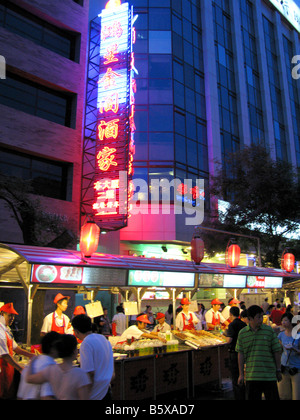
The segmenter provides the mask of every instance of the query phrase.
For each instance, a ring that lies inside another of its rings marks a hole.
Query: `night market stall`
[[[0,244],[0,289],[22,287],[25,293],[27,305],[27,324],[26,345],[31,346],[32,308],[36,292],[40,289],[73,290],[77,293],[91,293],[92,299],[99,290],[107,290],[114,294],[121,293],[125,302],[136,301],[138,312],[141,312],[141,300],[144,293],[154,288],[165,289],[172,300],[175,320],[176,299],[181,292],[191,298],[199,288],[217,287],[235,289],[242,289],[255,286],[259,281],[259,287],[274,288],[280,289],[287,282],[300,280],[300,275],[277,269],[239,266],[232,268],[224,264],[202,263],[198,265],[193,261],[171,260],[95,253],[89,258],[83,257],[80,251],[17,245]],[[226,343],[217,337],[215,342],[205,341],[205,337],[176,335],[178,343],[160,350],[152,348],[142,355],[128,351],[115,361],[116,379],[113,388],[114,399],[154,399],[159,395],[170,392],[183,390],[187,397],[193,397],[195,386],[213,382],[221,383],[223,377],[228,377],[226,362],[227,356]]]

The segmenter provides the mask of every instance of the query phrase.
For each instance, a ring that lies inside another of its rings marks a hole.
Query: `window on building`
[[[68,183],[69,179],[72,179],[72,165],[67,163],[44,159],[29,155],[11,151],[7,149],[0,148],[0,173],[7,176],[13,176],[25,180],[31,180],[34,194],[62,200],[66,200],[71,201],[72,192],[68,188]]]
[[[38,117],[69,127],[75,127],[75,118],[72,118],[72,108],[76,101],[76,95],[72,94],[59,92],[36,83],[11,73],[9,73],[1,83],[0,102],[2,104]]]
[[[73,61],[79,61],[79,54],[77,54],[77,47],[80,34],[65,30],[59,28],[34,15],[27,11],[10,2],[0,0],[0,25],[6,29],[54,52]],[[79,5],[83,0],[79,0]]]

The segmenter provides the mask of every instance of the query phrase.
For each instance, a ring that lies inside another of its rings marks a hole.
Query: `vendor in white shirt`
[[[57,332],[61,334],[73,334],[73,329],[71,325],[70,320],[64,313],[68,307],[68,302],[70,298],[69,296],[64,296],[60,293],[55,296],[54,303],[56,306],[56,310],[45,317],[44,320],[40,335],[43,337],[45,335],[49,332],[53,331]]]
[[[212,307],[211,309],[207,311],[205,315],[206,323],[208,331],[213,331],[216,327],[221,328],[222,325],[226,326],[230,325],[219,311],[220,307],[222,303],[219,299],[214,299],[211,303]]]
[[[226,321],[231,322],[229,318],[230,318],[230,311],[231,307],[238,307],[240,303],[240,301],[234,298],[230,298],[232,299],[229,299],[228,304],[224,309],[222,312],[222,315]]]
[[[186,331],[195,330],[197,324],[200,322],[194,312],[189,311],[189,306],[191,302],[187,298],[183,298],[181,301],[182,311],[177,315],[176,320],[176,329],[180,331]]]
[[[166,333],[166,332],[171,330],[171,328],[169,324],[165,322],[165,314],[160,312],[159,311],[156,315],[156,319],[158,322],[158,323],[154,328],[152,332],[153,333]]]
[[[163,342],[167,342],[164,338],[158,337],[157,334],[153,334],[150,332],[148,332],[144,329],[146,328],[146,324],[151,324],[146,314],[143,313],[138,315],[136,319],[137,325],[133,325],[126,329],[120,337],[118,343],[125,343],[128,339],[132,339],[132,338],[136,340],[143,338],[156,339],[158,339]]]

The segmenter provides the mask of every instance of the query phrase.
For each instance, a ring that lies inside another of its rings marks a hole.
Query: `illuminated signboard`
[[[282,287],[283,279],[282,277],[274,277],[254,276],[248,276],[247,279],[247,287],[250,288],[257,288],[255,289],[262,288],[280,288]]]
[[[134,60],[133,45],[135,41],[135,36],[133,10],[128,3],[121,4],[121,2],[110,0],[101,14],[100,59],[100,69],[98,83],[98,93],[97,106],[98,110],[95,167],[93,215],[96,223],[101,227],[108,230],[117,230],[127,225],[129,209],[129,201],[133,193],[132,177],[133,173],[133,157],[135,152],[134,141],[135,123],[134,123],[136,83],[134,77],[137,72],[134,66]]]
[[[32,276],[31,281],[32,283],[53,284],[68,284],[97,285],[115,287],[125,286],[127,279],[127,270],[114,268],[88,267],[61,266],[55,265],[38,265],[34,264],[32,268]]]
[[[228,288],[245,288],[246,286],[246,276],[242,275],[229,275],[225,274],[224,276],[224,280],[223,287]]]
[[[128,284],[129,286],[152,287],[166,287],[193,288],[195,283],[195,274],[193,273],[171,272],[151,271],[133,270],[129,270],[129,279]]]
[[[270,0],[270,1],[279,11],[291,24],[299,33],[300,31],[300,9],[297,5],[293,0]]]
[[[246,288],[246,275],[241,275],[219,274],[205,274],[201,273],[199,280],[199,288],[205,288],[209,287],[214,288]]]

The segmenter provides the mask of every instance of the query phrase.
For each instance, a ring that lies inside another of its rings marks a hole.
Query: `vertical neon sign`
[[[137,72],[134,66],[134,60],[133,45],[135,41],[135,35],[133,9],[128,3],[121,4],[120,0],[110,0],[101,14],[100,59],[100,69],[98,83],[98,95],[97,104],[98,112],[95,165],[94,194],[93,212],[95,222],[101,227],[108,230],[116,230],[127,226],[129,211],[129,202],[133,192],[132,182],[133,170],[133,157],[135,152],[134,139],[135,125],[134,120],[136,83],[134,77]]]

